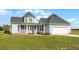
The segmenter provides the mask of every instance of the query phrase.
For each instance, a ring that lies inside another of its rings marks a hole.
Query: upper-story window
[[[27,20],[27,22],[32,23],[33,22],[33,18],[32,17],[28,17]]]
[[[33,23],[34,22],[34,18],[30,17],[25,18],[27,17],[24,18],[24,23]]]

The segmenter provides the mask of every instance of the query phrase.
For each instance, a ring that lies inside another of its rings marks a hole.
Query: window
[[[40,31],[43,31],[44,30],[43,25],[40,25]]]
[[[33,22],[33,18],[31,17],[27,17],[28,22],[31,23]]]
[[[24,25],[21,25],[21,29],[24,29]]]
[[[32,24],[31,26],[30,24],[30,30],[34,29],[33,28]]]
[[[36,29],[36,26],[34,26],[34,29]]]
[[[21,29],[26,29],[26,26],[22,25],[21,24]]]

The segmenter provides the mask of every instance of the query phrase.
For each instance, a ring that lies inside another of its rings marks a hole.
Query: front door
[[[32,34],[33,32],[33,25],[29,25],[28,28],[29,26],[29,33]]]
[[[37,28],[35,24],[33,27],[33,33],[37,33]]]
[[[28,32],[33,34],[37,33],[37,29],[36,25],[30,25],[29,28],[30,31]]]
[[[21,25],[21,33],[26,33],[26,26],[25,25]]]

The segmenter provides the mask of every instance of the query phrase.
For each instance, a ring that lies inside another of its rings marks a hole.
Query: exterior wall
[[[50,34],[69,34],[71,31],[70,26],[60,26],[50,25]]]
[[[39,30],[39,33],[50,34],[67,34],[71,32],[70,26],[62,26],[50,25],[44,25],[43,28],[44,26],[43,31],[40,31],[38,27],[36,25],[36,29],[33,30],[35,31],[30,30],[30,26],[26,25],[26,28],[24,33],[26,34],[31,33],[35,33],[33,34],[38,33]],[[21,31],[21,29],[20,25],[16,24],[12,24],[12,30],[11,28],[13,34],[14,33],[21,33],[23,32],[19,32]],[[19,25],[19,28],[18,27]],[[19,31],[18,30],[19,29]]]
[[[12,24],[12,30],[11,28],[12,32],[13,33],[18,33],[18,24]]]
[[[34,24],[32,28],[31,25],[18,24],[12,24],[12,33],[16,33],[23,34],[28,34],[32,33],[30,34],[34,33],[34,34],[38,33],[38,30],[37,25],[35,25]],[[21,29],[21,25],[24,25],[25,26],[24,29]],[[33,27],[35,26],[36,26],[36,28]],[[29,28],[31,27],[31,29]]]
[[[37,19],[35,18],[34,17],[33,23],[39,23]]]
[[[18,26],[18,33],[22,34],[20,33],[24,34],[28,34],[27,33],[26,25],[22,25],[23,26],[25,27],[22,29],[21,30],[21,25],[19,25]]]
[[[34,34],[38,33],[37,25],[28,25],[28,29],[27,27],[28,33],[34,33]]]
[[[49,25],[45,25],[45,33],[48,34],[49,32]]]
[[[40,24],[42,25],[39,25],[39,33],[42,34],[44,33],[44,25]],[[40,26],[43,26],[43,30],[42,31]]]
[[[34,27],[34,34],[37,34],[38,32],[38,26],[36,24],[36,30]]]
[[[43,30],[39,30],[39,33],[44,34],[49,34],[49,25],[45,25],[44,23],[43,28]],[[40,29],[40,28],[39,27],[39,29]]]

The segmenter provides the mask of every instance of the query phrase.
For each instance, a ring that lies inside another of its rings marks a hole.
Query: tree
[[[10,25],[3,25],[3,30],[6,31],[10,31]]]
[[[10,25],[3,25],[3,30],[5,34],[11,34],[10,29]]]
[[[3,31],[3,27],[1,25],[0,27],[0,31]]]

